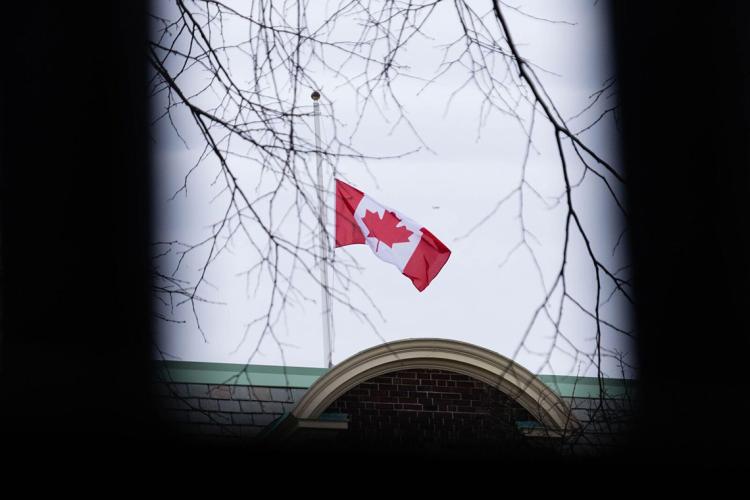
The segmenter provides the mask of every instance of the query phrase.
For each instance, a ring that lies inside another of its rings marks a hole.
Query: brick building
[[[632,417],[634,384],[632,380],[536,375],[497,353],[466,343],[437,339],[418,339],[388,343],[360,352],[330,369],[169,361],[159,363],[154,387],[161,416],[175,434],[197,439],[238,443],[272,443],[276,445],[317,444],[346,447],[443,449],[447,447],[476,446],[513,453],[530,449],[579,454],[602,454],[626,444],[628,427]]]

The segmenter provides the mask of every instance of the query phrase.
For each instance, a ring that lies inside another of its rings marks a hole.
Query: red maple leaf
[[[408,242],[413,232],[404,226],[397,227],[402,221],[397,217],[395,213],[386,210],[381,219],[378,212],[372,212],[366,209],[366,213],[362,220],[369,231],[368,237],[373,237],[377,239],[376,252],[378,251],[379,243],[382,242],[392,248],[394,243]]]

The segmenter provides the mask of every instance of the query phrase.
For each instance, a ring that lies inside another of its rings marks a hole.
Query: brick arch
[[[404,445],[428,446],[432,445],[480,443],[484,445],[500,441],[505,449],[522,443],[525,429],[540,430],[537,419],[510,397],[490,385],[466,375],[444,370],[411,368],[379,375],[356,386],[335,400],[322,415],[323,419],[336,419],[345,414],[349,426],[342,439],[357,443],[370,443],[375,446]]]
[[[316,420],[332,405],[351,390],[371,379],[390,373],[412,370],[435,370],[465,375],[501,392],[524,409],[548,430],[555,432],[566,432],[580,427],[565,402],[534,375],[520,365],[507,358],[492,351],[468,343],[442,339],[408,339],[380,345],[361,352],[336,365],[313,384],[291,414],[297,420]]]

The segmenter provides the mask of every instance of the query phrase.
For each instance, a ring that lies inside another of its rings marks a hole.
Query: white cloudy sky
[[[381,342],[405,338],[440,337],[472,342],[511,357],[544,293],[529,254],[520,250],[500,266],[520,237],[517,201],[512,200],[467,237],[461,238],[517,185],[527,138],[514,120],[495,112],[479,127],[480,96],[471,86],[456,96],[446,111],[448,96],[462,84],[466,75],[458,71],[447,74],[424,92],[418,80],[400,80],[395,89],[415,127],[429,148],[401,158],[370,161],[366,170],[360,162],[341,160],[337,166],[339,175],[380,202],[398,210],[426,227],[452,249],[452,256],[434,282],[421,294],[397,269],[377,259],[366,245],[346,248],[363,268],[354,278],[370,294],[382,317],[361,296],[353,295],[352,302],[366,310],[377,328],[377,334],[355,314],[338,305],[334,308],[334,363]],[[250,247],[238,242],[211,265],[202,294],[218,304],[198,304],[198,311],[206,338],[199,332],[187,306],[175,309],[173,317],[181,323],[159,322],[157,340],[161,349],[174,359],[301,366],[323,366],[319,295],[311,279],[300,273],[298,286],[314,300],[290,304],[275,330],[284,352],[270,338],[263,341],[260,351],[251,358],[259,334],[251,329],[245,337],[245,326],[265,305],[264,285],[255,292],[239,274],[253,266]],[[570,23],[552,23],[521,15],[507,7],[504,12],[522,55],[550,72],[538,73],[564,118],[573,116],[589,103],[589,98],[613,73],[605,3],[579,0],[525,2],[520,6],[531,15]],[[190,147],[186,148],[165,120],[154,127],[157,186],[154,197],[157,219],[155,240],[198,242],[223,208],[212,183],[216,174],[209,160],[191,175],[187,191],[170,200],[203,148],[186,115],[175,114],[181,133]],[[574,200],[597,247],[615,270],[626,263],[624,246],[611,255],[622,226],[602,185],[589,177],[574,191]],[[565,206],[549,209],[530,195],[526,198],[525,220],[538,240],[532,242],[548,282],[560,264]],[[416,39],[404,56],[412,74],[428,78],[434,75],[442,56],[438,46],[450,40],[457,28],[454,11],[448,3],[440,5],[424,30],[431,38]],[[538,116],[527,174],[534,187],[552,203],[563,187],[552,129]],[[393,125],[375,113],[368,113],[353,141],[361,152],[390,157],[421,146],[407,126],[390,132]],[[326,105],[333,100],[341,134],[349,134],[358,117],[356,97],[334,75],[320,69],[316,74]],[[579,301],[593,308],[596,287],[593,271],[580,238],[573,238],[567,283]],[[592,368],[568,356],[563,342],[546,366],[544,356],[523,349],[515,358],[528,369],[545,373],[592,375]],[[574,307],[566,307],[562,327],[567,337],[583,350],[591,350],[595,333],[594,322]],[[619,166],[616,128],[611,115],[582,136],[594,150]],[[552,346],[554,331],[543,321],[533,329],[528,341],[531,351],[548,352]],[[629,330],[628,308],[616,297],[601,309],[607,319]],[[622,336],[605,327],[602,343],[621,352],[634,364],[633,349]],[[611,98],[570,123],[572,129],[582,128],[613,103]],[[194,277],[202,260],[186,259],[184,278]],[[619,377],[621,369],[607,360],[605,373]],[[323,136],[327,140],[334,131],[324,117]],[[184,85],[198,85],[204,76],[195,73]],[[256,181],[249,169],[243,185],[254,186]],[[474,2],[479,10],[490,9],[491,2]],[[157,8],[169,13],[169,7],[157,0]],[[235,35],[241,38],[244,28],[237,25]],[[327,189],[333,189],[329,171]],[[303,102],[311,89],[304,89]],[[156,99],[154,109],[164,104]]]

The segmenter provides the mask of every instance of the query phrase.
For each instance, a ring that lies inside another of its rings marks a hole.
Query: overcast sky
[[[450,72],[422,93],[419,80],[399,80],[396,91],[420,136],[429,147],[402,158],[369,161],[366,170],[360,162],[341,160],[336,167],[340,176],[381,203],[398,210],[428,228],[452,250],[451,258],[436,279],[420,294],[396,268],[379,260],[367,246],[349,246],[346,250],[363,268],[353,279],[366,290],[382,314],[382,318],[361,296],[353,293],[351,301],[368,312],[377,332],[341,305],[334,306],[334,364],[383,340],[435,337],[464,340],[511,357],[544,294],[535,267],[526,251],[520,250],[499,266],[521,237],[517,201],[512,200],[468,236],[462,239],[518,182],[527,139],[517,122],[499,113],[491,113],[480,128],[481,97],[471,85],[455,97],[446,111],[447,97],[465,81],[466,73]],[[245,338],[245,325],[263,309],[266,299],[263,286],[255,292],[240,274],[253,265],[251,248],[238,242],[210,266],[205,296],[218,304],[200,304],[198,312],[207,338],[199,333],[188,307],[176,308],[173,318],[181,323],[158,322],[158,344],[172,359],[299,366],[323,366],[323,355],[319,293],[311,279],[300,273],[298,286],[314,300],[291,304],[276,329],[277,338],[285,344],[283,351],[270,339],[263,342],[260,352],[250,359],[259,333],[251,329]],[[579,112],[613,72],[605,3],[579,0],[523,2],[522,9],[531,15],[569,23],[553,23],[526,17],[506,7],[507,21],[523,56],[548,71],[538,73],[562,115],[567,118]],[[156,241],[199,241],[223,208],[212,185],[216,170],[200,168],[191,176],[187,191],[170,200],[203,147],[184,113],[177,123],[190,148],[186,148],[165,120],[154,127],[158,183],[154,195],[157,216]],[[627,264],[624,244],[612,255],[612,250],[623,227],[602,184],[588,177],[573,194],[595,245],[615,269]],[[548,283],[560,265],[565,211],[562,204],[550,209],[530,196],[525,199],[527,224],[539,241],[532,241]],[[439,46],[458,34],[455,12],[449,3],[439,6],[424,31],[431,38],[416,39],[404,57],[412,73],[428,78],[435,74],[442,56]],[[527,174],[534,187],[552,203],[563,187],[552,128],[538,116]],[[391,157],[421,146],[409,127],[392,128],[378,113],[366,113],[354,141],[360,152]],[[336,76],[321,69],[316,73],[326,105],[333,100],[341,134],[351,131],[359,116],[355,97]],[[596,285],[593,271],[580,238],[572,239],[568,286],[580,301],[593,309]],[[515,359],[534,372],[593,375],[592,368],[568,356],[563,343],[546,366],[544,356],[523,349]],[[612,114],[582,136],[593,149],[619,167],[618,139]],[[596,332],[594,322],[574,307],[566,307],[562,327],[567,337],[582,349],[591,350]],[[629,309],[616,296],[601,309],[607,320],[629,330]],[[534,351],[547,352],[554,337],[550,324],[541,321],[532,331],[528,343]],[[621,335],[605,327],[603,344],[623,352],[630,363],[635,363],[633,348]],[[574,130],[582,128],[613,103],[614,97],[569,123]],[[620,377],[620,367],[608,360],[604,372]],[[332,124],[323,119],[323,140],[333,135]],[[190,258],[184,263],[194,274],[202,261]],[[247,28],[239,25],[228,29],[240,38]],[[242,185],[255,186],[256,180],[249,172]],[[479,10],[489,9],[491,2],[474,2]],[[202,75],[195,73],[193,84],[199,85]],[[329,170],[327,190],[334,188]],[[156,99],[155,110],[164,103]]]

